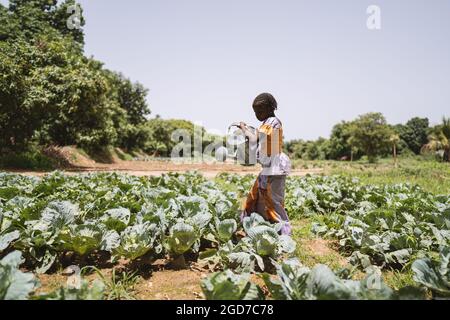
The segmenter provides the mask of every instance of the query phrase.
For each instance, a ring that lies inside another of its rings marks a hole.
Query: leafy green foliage
[[[216,227],[217,237],[219,241],[225,242],[229,241],[237,230],[237,223],[235,220],[231,219],[226,219],[221,221],[217,220],[216,221]]]
[[[264,299],[264,295],[261,289],[257,286],[249,282],[250,274],[244,274],[238,275],[227,269],[226,271],[214,274],[203,280],[201,286],[206,299],[211,300],[260,300]]]
[[[33,300],[97,300],[104,300],[105,296],[106,286],[103,281],[98,280],[94,280],[91,285],[86,279],[82,279],[79,288],[69,286],[65,287],[61,287],[53,292],[46,294],[42,294],[33,297]]]
[[[178,255],[191,251],[198,251],[201,239],[217,243],[228,241],[237,229],[238,207],[235,192],[222,192],[217,185],[194,173],[182,175],[172,174],[156,178],[147,179],[115,174],[93,174],[68,177],[56,172],[41,179],[2,173],[0,177],[0,200],[2,247],[14,246],[22,250],[30,263],[37,266],[41,272],[47,271],[57,259],[58,255],[65,251],[72,251],[81,256],[86,256],[97,251],[105,251],[118,258],[123,257],[133,260],[137,259],[149,253],[156,255],[168,253]],[[216,226],[212,221],[219,221]]]
[[[292,157],[297,159],[312,160],[316,159],[319,160],[323,160],[328,159],[333,156],[330,149],[332,147],[329,140],[322,138],[320,138],[315,141],[294,140],[286,143],[285,149]]]
[[[342,250],[352,253],[352,262],[365,265],[373,263],[383,265],[405,265],[415,257],[429,251],[437,251],[440,246],[450,244],[449,222],[450,204],[448,196],[435,196],[424,191],[419,187],[406,184],[381,186],[363,185],[358,180],[335,176],[331,177],[310,177],[302,179],[292,179],[288,181],[286,204],[289,212],[315,217],[316,222],[312,228],[315,233],[338,239]]]
[[[321,265],[309,270],[290,260],[277,264],[295,251],[295,244],[291,238],[278,235],[282,224],[271,224],[255,213],[239,222],[238,190],[229,182],[227,192],[222,189],[223,178],[236,183],[251,183],[249,177],[223,176],[216,182],[207,180],[197,173],[170,174],[149,178],[141,178],[114,173],[88,174],[68,176],[55,172],[43,178],[28,177],[12,174],[0,173],[0,242],[2,250],[20,249],[23,253],[27,267],[34,267],[36,273],[45,272],[56,266],[62,254],[73,251],[83,258],[95,253],[109,253],[113,262],[122,257],[131,260],[144,261],[143,257],[162,257],[168,254],[182,258],[185,253],[199,253],[199,263],[215,271],[227,270],[209,277],[203,284],[205,295],[213,299],[260,299],[260,289],[248,282],[248,276],[239,276],[234,273],[249,274],[261,271],[271,272],[270,266],[277,266],[278,279],[268,275],[264,276],[273,297],[283,299],[406,299],[421,298],[422,292],[416,288],[405,288],[395,291],[385,286],[371,265],[392,266],[408,266],[417,256],[424,257],[448,245],[449,197],[429,194],[418,187],[405,184],[388,186],[365,185],[352,178],[311,176],[287,179],[286,205],[291,216],[310,216],[314,222],[313,231],[339,240],[342,250],[350,255],[353,262],[362,265],[369,273],[362,281],[351,281]],[[417,282],[441,295],[447,291],[447,254],[443,251],[440,265],[424,258],[413,264]],[[62,289],[46,297],[50,299],[77,299],[82,297],[101,298],[100,291],[87,284],[79,291]],[[116,277],[107,292],[118,292],[115,297],[126,298],[122,286],[131,288],[125,283],[133,283],[134,276],[128,275],[124,278]],[[26,292],[30,292],[30,281],[25,281]]]
[[[417,287],[404,287],[398,290],[391,289],[384,283],[379,270],[373,269],[368,272],[364,279],[356,281],[348,279],[345,273],[337,274],[324,265],[317,265],[312,269],[305,267],[296,259],[287,259],[280,264],[276,264],[277,272],[276,276],[265,273],[260,276],[263,280],[272,298],[276,300],[404,300],[425,299],[425,291]],[[249,274],[238,275],[229,270],[222,272],[215,273],[202,281],[202,288],[206,298],[210,300],[245,300],[264,299],[261,288],[250,281]]]
[[[212,269],[230,268],[238,272],[252,272],[258,268],[263,272],[271,262],[280,258],[287,254],[291,254],[295,251],[296,245],[294,241],[288,236],[279,235],[281,224],[272,225],[271,223],[267,222],[259,215],[255,213],[243,219],[243,225],[246,236],[236,244],[229,240],[228,242],[220,244],[217,249],[212,249],[200,254],[200,258]]]
[[[160,253],[162,249],[161,245],[157,245],[157,241],[159,240],[159,235],[160,231],[156,224],[150,224],[148,221],[143,223],[139,223],[128,227],[123,231],[121,235],[120,244],[115,251],[116,254],[132,260],[136,259],[144,255],[150,251],[150,250],[154,250],[155,253]]]
[[[397,125],[395,128],[399,134],[401,138],[409,149],[416,154],[420,154],[422,148],[428,141],[427,137],[429,128],[429,118],[421,118],[415,117],[410,120],[404,125]]]
[[[350,130],[350,144],[358,149],[362,150],[369,160],[369,162],[374,162],[377,156],[385,154],[389,146],[389,139],[392,133],[391,129],[388,125],[384,116],[380,113],[369,113],[359,117],[359,118],[352,123]]]
[[[8,248],[11,243],[16,240],[20,237],[20,234],[18,230],[9,233],[1,234],[0,235],[0,252]]]
[[[256,254],[263,257],[270,257],[275,258],[284,253],[291,253],[295,251],[295,242],[289,237],[279,235],[279,231],[281,230],[281,223],[273,226],[258,214],[254,213],[248,217],[244,218],[243,224],[247,237],[242,240],[251,246]]]
[[[352,123],[343,121],[343,122],[337,124],[333,127],[329,142],[328,159],[334,159],[338,160],[343,158],[349,160],[354,150],[352,150],[351,139],[350,141],[351,135]],[[353,157],[355,160],[359,154],[354,154]]]
[[[94,224],[82,224],[80,225],[72,225],[68,228],[61,232],[58,238],[62,249],[75,252],[82,256],[90,253],[96,250],[99,250],[101,245],[102,239],[102,229]]]
[[[20,264],[24,262],[21,254],[18,250],[10,253],[2,259],[0,261],[0,300],[23,300],[27,299],[29,295],[37,286],[37,282],[33,274],[21,272],[19,269]]]
[[[16,152],[10,152],[0,155],[0,168],[9,168],[33,170],[50,170],[57,165],[54,160],[47,156],[43,154],[41,150],[37,149],[36,150],[31,146],[28,151]]]
[[[101,285],[100,290],[96,290],[94,291],[102,294],[97,297],[102,298],[109,300],[135,300],[134,292],[134,288],[140,278],[134,273],[125,272],[117,273],[114,268],[110,277],[105,276],[99,269],[93,267],[93,269],[100,278],[99,284]],[[94,300],[100,300],[99,298]]]
[[[312,270],[303,266],[295,259],[285,261],[280,265],[277,266],[278,279],[274,279],[270,275],[266,274],[262,276],[268,288],[274,299],[281,300],[377,300],[408,299],[423,299],[424,295],[419,289],[406,287],[397,292],[386,286],[378,272],[373,271],[360,281],[349,280],[340,278],[326,266],[322,265],[315,266]]]
[[[408,155],[413,154],[420,154],[428,140],[438,142],[428,145],[433,149],[439,145],[438,149],[442,150],[445,144],[445,140],[440,133],[440,126],[434,129],[429,137],[429,119],[416,117],[411,119],[405,124],[400,124],[393,126],[388,125],[383,115],[379,113],[370,113],[359,116],[356,120],[350,121],[342,121],[334,126],[328,140],[321,137],[314,141],[293,140],[286,143],[285,148],[286,152],[290,154],[292,158],[307,160],[355,160],[360,159],[363,155],[367,156],[370,162],[374,162],[377,156],[384,156],[389,155],[389,142],[393,143],[392,137],[399,137],[395,139],[396,150],[398,154]]]
[[[75,0],[68,0],[61,2],[40,0],[26,1],[12,0],[8,9],[1,7],[2,26],[0,28],[0,71],[3,76],[0,80],[0,145],[8,151],[20,152],[29,149],[32,144],[49,145],[78,145],[89,150],[97,150],[108,145],[121,146],[129,149],[142,148],[148,137],[142,126],[150,112],[146,102],[147,90],[139,84],[135,84],[121,75],[104,69],[101,63],[84,56],[83,49],[84,34],[82,29],[68,29],[67,21],[71,14],[67,12],[68,7],[75,4]],[[81,27],[85,24],[81,14]]]
[[[201,127],[196,127],[192,122],[185,120],[180,120],[172,119],[166,120],[157,116],[154,118],[149,120],[141,126],[142,132],[148,137],[141,149],[154,156],[163,157],[170,157],[171,153],[175,146],[181,143],[185,143],[185,146],[191,149],[191,154],[189,155],[195,156],[194,133],[197,129],[197,134],[202,136],[202,151],[207,146],[219,139],[218,137],[207,133],[205,128]],[[177,139],[173,139],[172,135],[177,130],[184,130],[190,139],[190,141],[178,141]]]
[[[440,155],[442,160],[446,162],[450,162],[450,118],[443,117],[442,124],[432,128],[431,133],[428,138],[429,142],[424,146],[423,150],[433,151]]]
[[[450,247],[442,247],[440,254],[440,261],[432,261],[431,259],[427,258],[417,260],[413,263],[412,268],[414,275],[414,280],[432,291],[435,297],[450,297]]]
[[[199,238],[199,234],[196,231],[194,227],[188,224],[182,222],[178,222],[178,223],[171,227],[169,232],[169,236],[167,238],[167,247],[170,252],[175,255],[180,255],[188,251],[194,244]]]

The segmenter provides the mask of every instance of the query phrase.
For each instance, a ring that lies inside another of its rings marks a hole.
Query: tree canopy
[[[85,57],[83,52],[84,36],[82,29],[71,29],[66,26],[71,14],[67,7],[76,3],[72,0],[67,0],[58,5],[57,1],[43,0],[11,0],[8,8],[0,6],[0,14],[3,22],[0,31],[0,71],[3,76],[0,79],[0,142],[2,146],[14,150],[25,149],[32,142],[43,144],[70,145],[75,144],[90,149],[94,149],[109,145],[116,145],[132,149],[143,146],[143,137],[142,126],[150,112],[146,101],[147,91],[141,84],[132,82],[121,74],[105,69],[100,61]],[[81,15],[80,26],[84,26],[84,20]]]
[[[428,118],[415,117],[403,124],[389,125],[381,113],[367,113],[352,121],[342,121],[334,126],[329,139],[320,138],[314,141],[294,140],[286,142],[285,151],[293,157],[308,160],[347,160],[358,159],[365,155],[371,161],[375,161],[378,156],[388,156],[391,152],[395,155],[400,154],[420,154],[426,151],[436,152],[437,156],[447,161],[450,153],[448,145],[450,134],[450,122],[446,117],[439,126],[430,127]]]

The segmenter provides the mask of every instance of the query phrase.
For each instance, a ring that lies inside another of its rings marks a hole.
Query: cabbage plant
[[[250,282],[250,274],[236,274],[229,270],[213,274],[203,280],[201,284],[202,290],[207,300],[264,300],[265,298],[263,292],[260,287]]]
[[[431,259],[427,258],[416,260],[412,265],[412,269],[414,273],[414,280],[420,284],[431,290],[435,297],[450,297],[450,248],[448,247],[441,248],[439,261],[432,261]]]
[[[22,257],[22,253],[18,251],[15,251],[10,253],[2,259],[0,261],[0,300],[23,300],[28,299],[29,295],[37,288],[38,282],[32,273],[25,273],[20,271],[19,267],[24,261]]]

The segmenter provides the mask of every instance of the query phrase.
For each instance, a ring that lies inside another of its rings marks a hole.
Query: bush
[[[32,151],[28,151],[16,153],[17,152],[6,152],[0,155],[0,168],[19,169],[48,170],[52,170],[57,167],[56,163],[50,158],[44,155],[38,150],[34,150]]]

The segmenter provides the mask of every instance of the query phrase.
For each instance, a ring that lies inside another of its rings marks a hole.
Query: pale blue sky
[[[444,115],[450,116],[450,0],[341,0],[291,0],[159,0],[80,0],[86,19],[86,53],[104,62],[107,68],[122,72],[133,80],[141,82],[150,89],[148,100],[153,114],[159,114],[165,118],[182,118],[201,122],[205,127],[224,131],[229,123],[240,120],[257,125],[250,106],[254,96],[265,91],[273,92],[279,103],[278,115],[284,124],[286,138],[314,139],[320,136],[328,136],[333,125],[341,120],[350,120],[360,114],[372,111],[382,112],[390,123],[404,122],[414,116],[427,116],[434,124]],[[367,7],[373,4],[381,7],[382,31],[371,31],[366,28]]]

